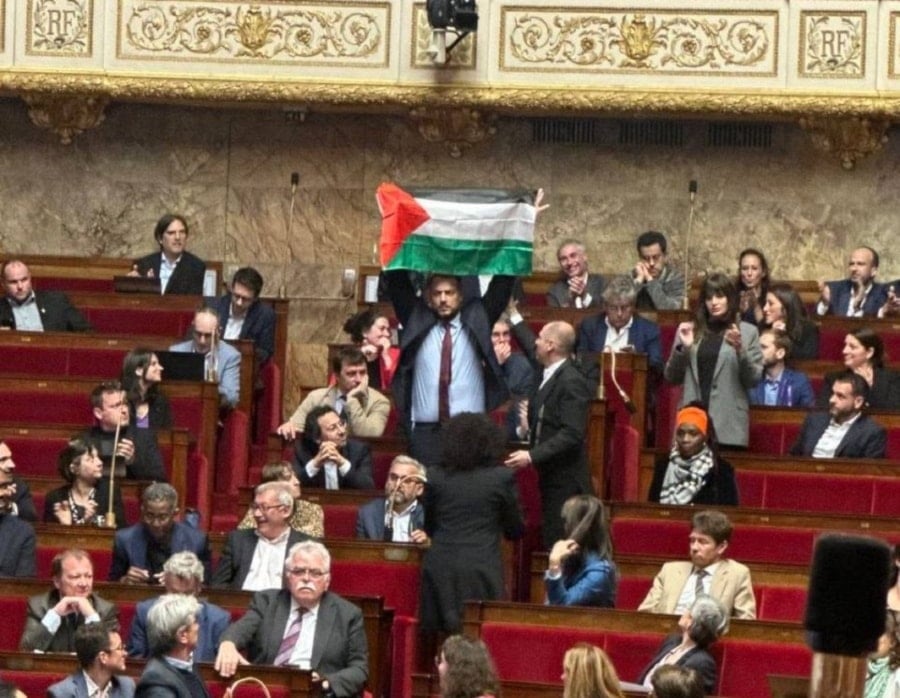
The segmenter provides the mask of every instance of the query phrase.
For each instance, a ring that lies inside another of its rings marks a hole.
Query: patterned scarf
[[[697,454],[689,459],[682,458],[675,446],[671,452],[661,491],[660,504],[669,504],[682,505],[691,503],[699,490],[703,487],[707,475],[714,465],[712,452],[707,445]]]

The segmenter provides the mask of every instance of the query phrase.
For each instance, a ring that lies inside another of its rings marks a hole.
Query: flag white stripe
[[[431,237],[459,240],[516,240],[532,243],[536,216],[534,205],[522,203],[483,203],[471,204],[430,199],[416,199],[417,203],[425,209],[431,218],[413,233],[427,235]]]

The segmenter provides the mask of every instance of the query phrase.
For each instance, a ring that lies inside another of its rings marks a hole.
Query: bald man
[[[514,451],[505,462],[508,467],[519,468],[533,464],[538,472],[542,504],[542,530],[543,542],[546,549],[564,537],[560,513],[563,504],[571,495],[592,493],[586,449],[587,420],[591,393],[589,381],[578,364],[572,360],[576,337],[574,328],[566,322],[554,321],[545,325],[536,338],[518,313],[512,313],[511,318],[518,341],[527,352],[542,380],[529,399],[527,423],[520,426],[526,432],[530,449]]]

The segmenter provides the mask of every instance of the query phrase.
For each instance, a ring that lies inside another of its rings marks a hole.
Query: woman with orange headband
[[[691,403],[677,413],[674,444],[670,454],[657,460],[649,495],[649,501],[675,505],[697,504],[712,505],[738,505],[737,487],[732,466],[719,457],[711,417],[700,403]]]

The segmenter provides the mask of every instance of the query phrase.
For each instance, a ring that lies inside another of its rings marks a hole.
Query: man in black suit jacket
[[[591,397],[589,382],[579,366],[571,359],[575,344],[575,330],[566,322],[551,322],[545,325],[535,340],[530,329],[516,312],[511,317],[518,342],[543,370],[542,381],[528,402],[528,433],[530,449],[514,451],[505,462],[507,466],[516,468],[534,465],[538,473],[542,504],[542,526],[543,542],[546,549],[564,537],[561,516],[562,505],[571,496],[592,492],[586,450],[587,420]]]
[[[189,232],[185,219],[181,215],[167,214],[160,218],[155,227],[154,237],[161,250],[136,260],[129,275],[160,279],[161,283],[161,294],[201,295],[203,291],[203,284],[206,268],[204,262],[194,255],[186,251],[186,242]]]
[[[330,555],[323,544],[311,541],[293,546],[285,565],[285,588],[257,592],[253,597],[248,612],[223,633],[215,668],[225,678],[232,676],[238,665],[249,663],[238,651],[246,650],[251,663],[293,666],[312,671],[314,680],[321,681],[323,690],[339,698],[361,695],[368,677],[368,653],[362,614],[357,606],[328,591],[330,583]]]
[[[872,247],[860,247],[851,252],[848,263],[849,273],[847,279],[820,283],[821,296],[815,310],[819,316],[829,314],[852,317],[876,316],[887,300],[887,288],[875,280],[879,265],[879,256]]]
[[[22,519],[33,523],[37,521],[37,513],[28,483],[20,477],[13,475],[16,465],[13,459],[12,451],[0,435],[0,471],[10,474],[15,487],[11,505],[11,509],[9,513]]]
[[[294,501],[288,483],[280,480],[261,484],[256,489],[252,509],[257,525],[256,529],[238,529],[230,532],[217,567],[212,578],[212,586],[256,591],[261,589],[282,588],[282,563],[292,545],[310,539],[307,535],[290,527],[290,521],[293,511]]]
[[[11,472],[0,469],[0,577],[35,577],[37,572],[36,555],[36,536],[32,525],[12,513],[15,496],[15,482]]]
[[[837,377],[832,385],[828,413],[811,413],[805,418],[797,440],[790,450],[791,454],[824,458],[884,458],[886,454],[886,432],[882,427],[862,413],[866,400],[868,387],[863,377],[849,371]]]
[[[410,436],[410,455],[429,467],[440,461],[439,435],[441,421],[460,412],[487,412],[501,405],[508,397],[508,390],[491,342],[491,328],[505,308],[516,277],[496,275],[482,297],[476,277],[459,277],[435,274],[429,278],[421,297],[417,296],[407,270],[384,272],[383,277],[390,298],[402,327],[400,338],[400,361],[392,383],[392,394],[403,424]],[[475,365],[462,367],[455,357],[448,387],[448,413],[443,419],[440,413],[440,383],[437,370],[423,372],[417,376],[418,360],[440,364],[441,342],[448,325],[452,337],[453,357],[471,356]],[[438,348],[419,356],[422,347]]]
[[[215,305],[224,340],[248,339],[253,342],[257,363],[261,365],[275,353],[275,311],[269,306],[258,301],[263,285],[263,279],[259,272],[251,267],[244,267],[237,270],[232,278],[231,292],[219,298]]]
[[[330,489],[374,489],[371,454],[368,445],[358,441],[347,439],[347,425],[330,405],[318,405],[310,410],[305,423],[303,437],[295,446],[293,466],[302,486]]]
[[[17,329],[25,331],[73,331],[80,332],[91,331],[92,327],[77,309],[72,306],[68,298],[64,293],[52,291],[40,292],[34,291],[28,266],[18,260],[9,260],[2,266],[2,277],[6,295],[0,303],[0,328]]]

